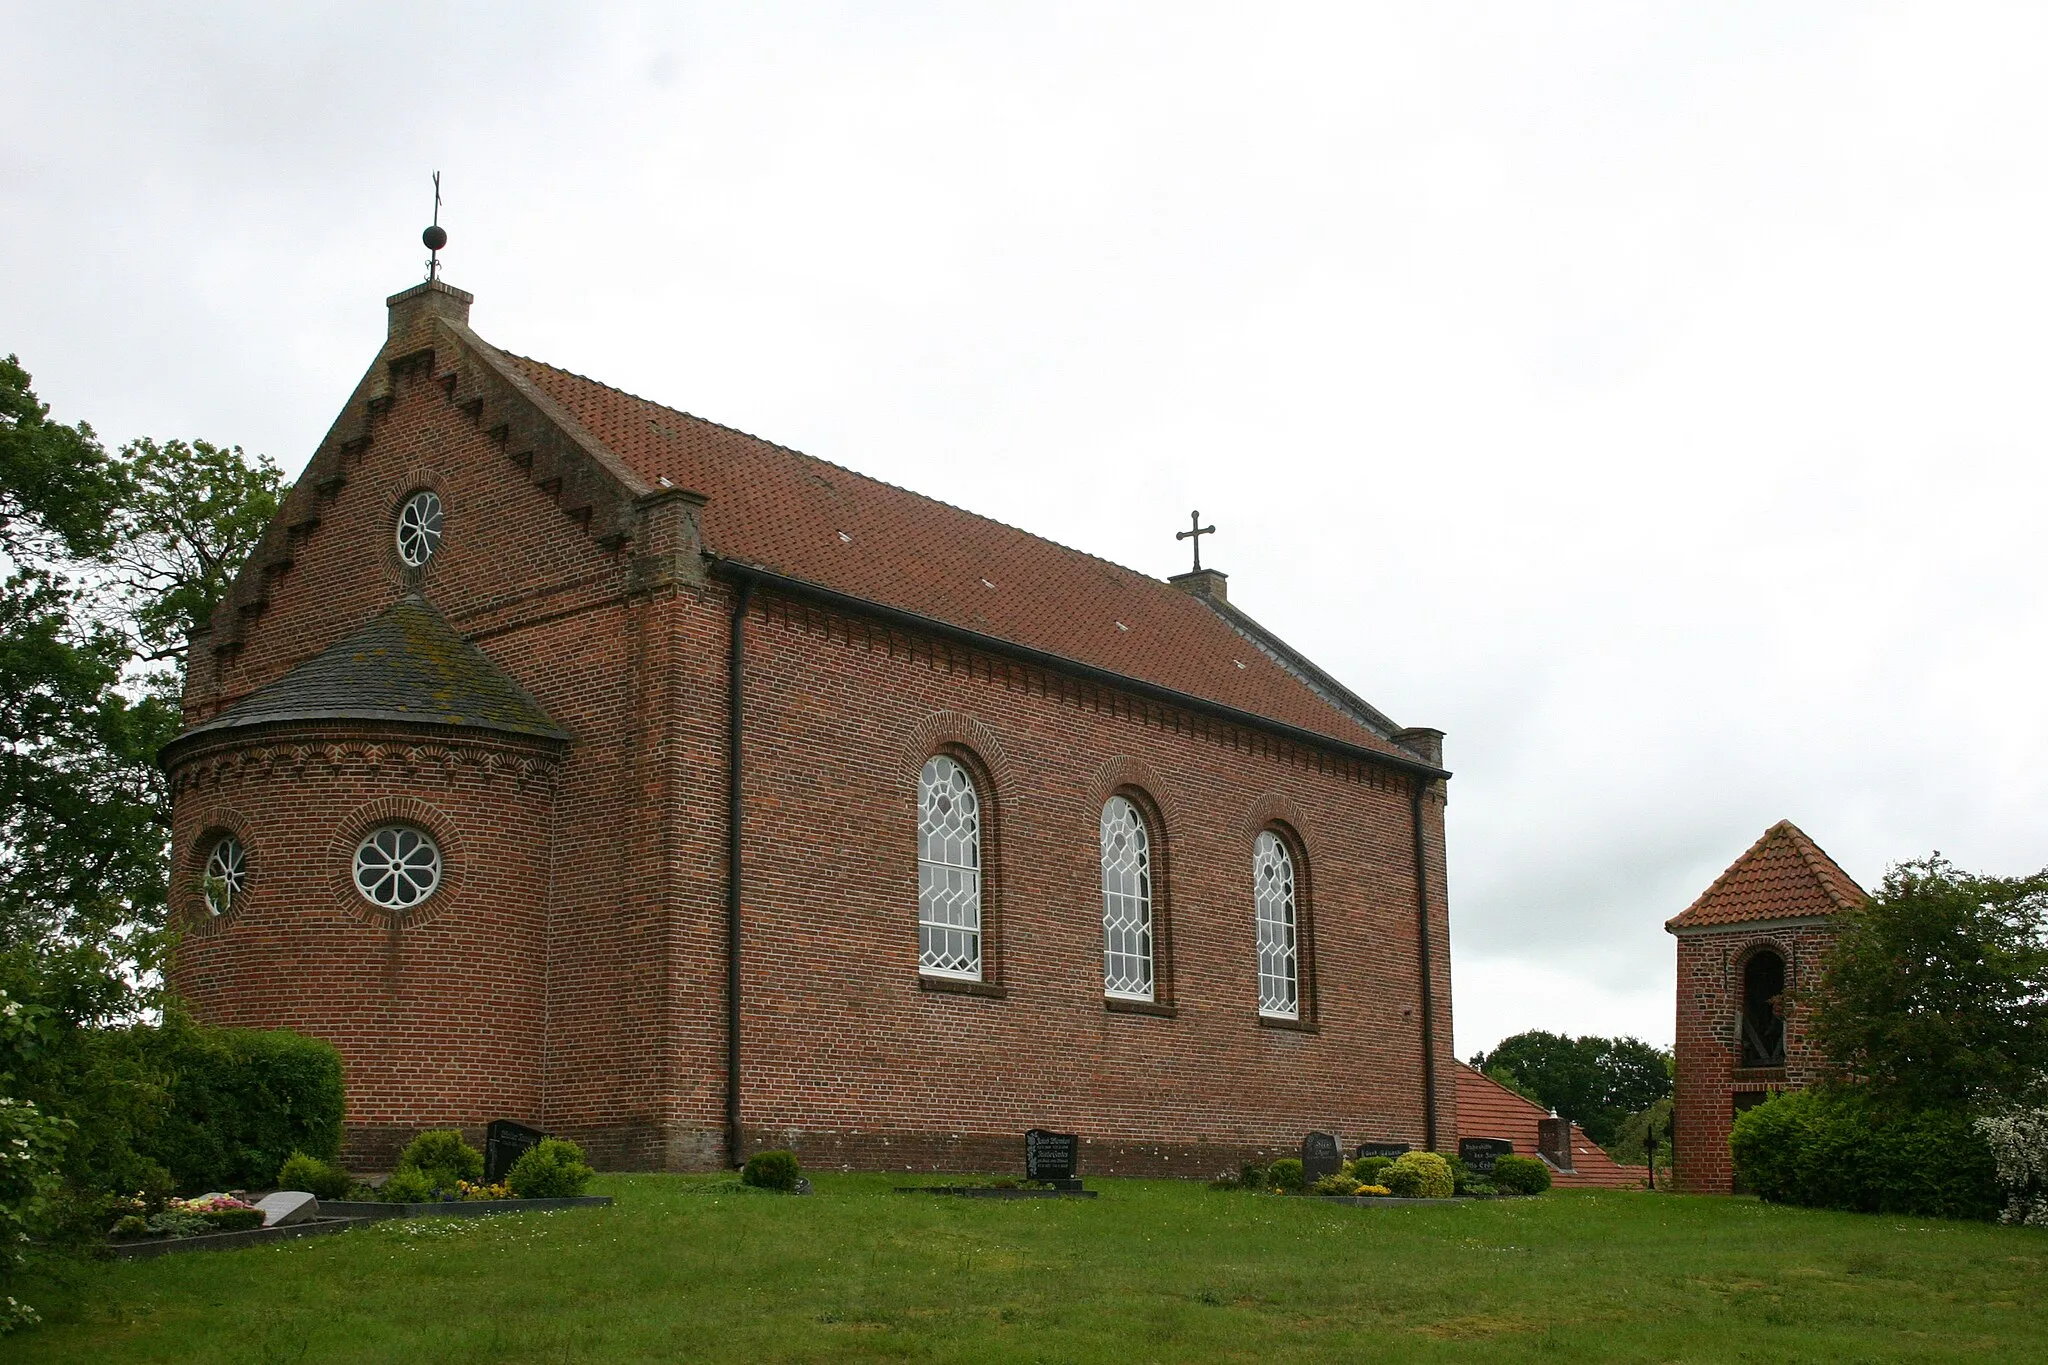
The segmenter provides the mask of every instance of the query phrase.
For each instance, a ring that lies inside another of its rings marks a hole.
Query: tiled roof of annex
[[[1676,931],[1762,921],[1825,916],[1856,908],[1867,899],[1866,893],[1812,839],[1788,820],[1772,825],[1753,846],[1733,862],[1691,906],[1667,922],[1667,930]]]
[[[1546,1110],[1504,1087],[1462,1061],[1455,1066],[1459,1138],[1500,1138],[1513,1142],[1517,1155],[1540,1156],[1538,1123],[1549,1115]],[[1562,1188],[1634,1189],[1647,1183],[1647,1168],[1619,1165],[1575,1124],[1571,1126],[1573,1170],[1552,1169],[1553,1184]]]
[[[1196,597],[1154,578],[942,502],[528,358],[505,354],[505,359],[647,483],[668,483],[706,496],[701,528],[708,551],[817,586],[1119,674],[1416,763],[1417,754],[1320,696]]]

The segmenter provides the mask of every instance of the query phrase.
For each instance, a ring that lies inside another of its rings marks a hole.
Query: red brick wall
[[[1424,1134],[1415,898],[1408,778],[1060,677],[763,597],[749,627],[743,1088],[748,1145],[793,1145],[814,1161],[874,1166],[1015,1168],[1026,1126],[1068,1127],[1083,1135],[1085,1168],[1206,1174],[1234,1159],[1294,1151],[1308,1128],[1420,1143]],[[379,734],[382,753],[297,758],[298,733],[180,777],[176,835],[181,859],[216,818],[246,830],[254,879],[246,906],[188,939],[174,977],[204,1019],[295,1026],[337,1042],[349,1064],[351,1150],[370,1161],[415,1127],[521,1117],[582,1138],[604,1166],[702,1168],[724,1159],[725,671],[731,590],[716,582],[636,592],[627,553],[604,550],[440,385],[444,364],[397,375],[368,440],[317,493],[318,527],[304,537],[194,713],[209,715],[364,623],[409,585],[391,553],[391,520],[403,494],[429,484],[448,504],[446,539],[420,588],[575,737],[550,782],[414,750],[416,736]],[[941,743],[970,748],[990,775],[993,978],[1002,998],[921,991],[917,970],[915,780],[924,758]],[[1109,1011],[1103,1004],[1096,820],[1109,792],[1135,785],[1157,809],[1172,1017]],[[446,825],[461,874],[432,918],[394,930],[337,901],[353,810],[398,798],[425,802]],[[1254,835],[1273,819],[1287,822],[1303,848],[1310,1032],[1259,1023],[1249,862]],[[1442,793],[1427,800],[1441,1146],[1456,1137]]]
[[[1745,925],[1679,935],[1677,948],[1676,1087],[1674,1110],[1674,1173],[1680,1189],[1700,1193],[1731,1193],[1735,1184],[1728,1143],[1737,1095],[1800,1088],[1820,1078],[1821,1060],[1810,1042],[1798,993],[1811,986],[1836,930],[1827,923],[1810,923],[1780,927]],[[1755,950],[1774,947],[1786,961],[1786,1066],[1781,1069],[1739,1069],[1737,1022],[1742,1002],[1743,966]]]

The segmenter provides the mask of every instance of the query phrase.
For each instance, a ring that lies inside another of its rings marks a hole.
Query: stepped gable
[[[227,730],[283,723],[341,720],[395,722],[486,730],[560,742],[570,739],[533,697],[470,642],[459,635],[429,602],[416,594],[403,599],[325,651],[248,696],[212,720],[187,731],[173,743],[179,746]]]
[[[1517,1155],[1540,1156],[1538,1121],[1549,1117],[1548,1111],[1503,1086],[1467,1064],[1455,1064],[1459,1138],[1501,1138],[1512,1142]],[[1552,1184],[1559,1188],[1635,1189],[1647,1184],[1647,1167],[1620,1165],[1573,1123],[1571,1128],[1574,1171],[1565,1171],[1551,1165]]]
[[[946,504],[530,359],[499,353],[521,376],[558,405],[647,484],[688,488],[707,497],[701,528],[706,551],[828,589],[1182,692],[1415,763],[1419,756],[1394,739],[1391,723],[1377,713],[1345,708],[1319,693],[1249,640],[1204,601],[1156,579]]]
[[[1809,837],[1789,821],[1782,820],[1769,828],[1751,848],[1734,861],[1695,902],[1664,926],[1671,932],[1753,922],[1826,917],[1862,906],[1868,895]]]

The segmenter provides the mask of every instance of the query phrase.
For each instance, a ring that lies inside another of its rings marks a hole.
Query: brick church
[[[1210,1174],[1230,1161],[1294,1151],[1308,1129],[1449,1148],[1456,1137],[1440,731],[1400,727],[1228,602],[1220,571],[1156,579],[488,344],[469,328],[471,296],[435,279],[388,299],[388,338],[209,625],[190,640],[184,730],[163,755],[175,792],[176,987],[202,1020],[291,1028],[333,1041],[347,1064],[347,1157],[373,1167],[418,1129],[514,1118],[578,1139],[609,1168],[701,1170],[782,1145],[823,1166],[1016,1170],[1032,1125],[1079,1133],[1084,1172]]]
[[[1838,931],[1838,916],[1863,904],[1867,894],[1797,826],[1783,820],[1770,828],[1689,907],[1665,925],[1677,940],[1676,1083],[1673,1120],[1673,1174],[1680,1189],[1697,1193],[1734,1193],[1735,1183],[1728,1142],[1735,1115],[1782,1090],[1801,1088],[1819,1079],[1821,1059],[1810,1044],[1798,992],[1812,983]]]

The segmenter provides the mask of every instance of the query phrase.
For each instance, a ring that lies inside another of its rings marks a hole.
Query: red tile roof
[[[1322,696],[1251,642],[1204,602],[1157,579],[767,441],[648,401],[537,361],[508,355],[504,358],[648,484],[669,483],[707,496],[702,522],[705,545],[714,553],[819,586],[1188,694],[1413,762],[1417,755]]]
[[[1731,864],[1693,904],[1665,924],[1668,931],[1768,920],[1824,916],[1856,908],[1867,899],[1865,892],[1812,840],[1789,821],[1781,821],[1769,828],[1749,850]]]
[[[1455,1064],[1460,1138],[1494,1138],[1512,1141],[1517,1155],[1539,1156],[1539,1121],[1549,1116],[1548,1111],[1504,1087],[1466,1064]],[[1636,1189],[1647,1183],[1647,1168],[1619,1165],[1575,1124],[1571,1128],[1574,1170],[1552,1169],[1553,1185],[1562,1188]]]

